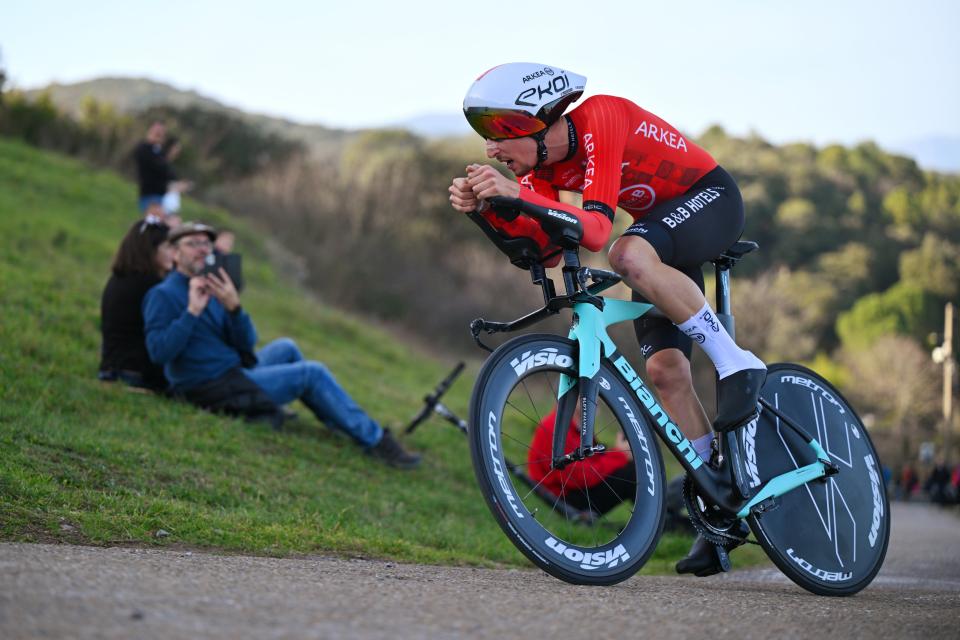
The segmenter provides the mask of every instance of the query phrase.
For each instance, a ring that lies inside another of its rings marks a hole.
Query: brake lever
[[[477,345],[488,352],[492,353],[493,349],[480,340],[480,334],[486,330],[487,334],[492,334],[498,331],[500,327],[505,326],[505,323],[492,323],[480,318],[472,320],[469,327],[473,338]]]
[[[589,293],[588,289],[589,285],[587,281],[589,279],[596,281],[593,273],[590,268],[582,267],[576,271],[576,278],[581,290],[581,296],[589,303],[595,306],[598,310],[603,311],[604,307],[604,300],[598,296]],[[602,272],[604,275],[611,272]],[[597,276],[602,273],[598,271]]]

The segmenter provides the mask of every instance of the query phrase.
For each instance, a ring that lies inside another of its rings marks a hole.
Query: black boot
[[[384,428],[382,437],[379,443],[365,451],[373,457],[379,459],[389,465],[402,469],[412,469],[417,467],[420,462],[420,455],[405,451],[400,444],[393,436],[389,428]]]
[[[720,380],[718,388],[718,409],[716,418],[713,424],[714,431],[719,432],[729,431],[743,425],[757,416],[757,405],[761,389],[766,377],[766,368],[743,370],[732,374]]]
[[[739,538],[720,545],[713,543],[698,535],[687,556],[676,563],[676,571],[681,574],[691,573],[699,577],[705,577],[730,570],[729,552],[742,544],[749,533],[749,529],[745,522],[739,521],[738,525],[732,528],[730,533]]]

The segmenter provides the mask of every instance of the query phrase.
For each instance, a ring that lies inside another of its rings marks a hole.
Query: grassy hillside
[[[117,241],[135,217],[135,188],[112,174],[88,169],[73,161],[0,139],[0,424],[0,539],[83,543],[176,545],[263,554],[322,553],[370,555],[425,562],[528,565],[496,527],[475,487],[466,440],[453,429],[436,421],[422,426],[409,444],[424,453],[423,468],[408,474],[372,462],[351,443],[319,426],[304,408],[284,432],[206,414],[189,406],[97,382],[99,297]],[[279,278],[256,231],[221,212],[187,202],[185,216],[235,227],[249,280],[244,299],[264,342],[285,335],[296,337],[306,355],[323,360],[365,407],[386,423],[400,424],[417,410],[422,396],[451,365],[420,355],[387,334],[318,302]],[[689,541],[667,538],[647,571],[663,570]],[[465,414],[470,382],[468,374],[449,392],[449,406]]]

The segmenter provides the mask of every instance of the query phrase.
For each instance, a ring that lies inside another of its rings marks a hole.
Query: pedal
[[[729,557],[729,554],[722,545],[711,545],[711,551],[708,553],[713,553],[715,562],[713,562],[708,566],[703,567],[699,570],[695,571],[694,575],[698,577],[708,577],[719,573],[728,572],[732,569],[732,564]]]
[[[715,545],[715,551],[717,555],[718,565],[722,572],[728,572],[731,570],[732,566],[727,550],[721,545]]]

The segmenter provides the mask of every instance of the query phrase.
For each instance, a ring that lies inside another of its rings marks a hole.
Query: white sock
[[[692,446],[698,454],[705,462],[709,462],[711,455],[711,446],[713,438],[713,434],[711,432],[692,441]]]
[[[744,350],[736,345],[719,321],[709,304],[705,303],[701,309],[685,322],[676,326],[686,335],[698,343],[713,362],[721,379],[739,371],[750,369],[761,369],[766,368],[762,361],[749,351]]]

